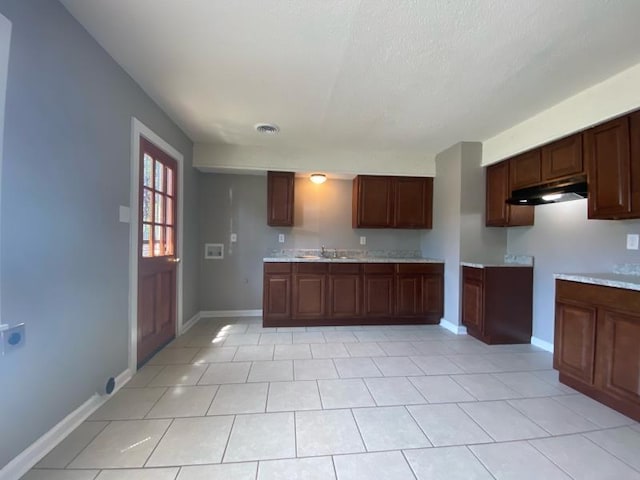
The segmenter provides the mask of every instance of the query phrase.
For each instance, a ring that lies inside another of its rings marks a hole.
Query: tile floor
[[[456,336],[437,326],[334,327],[265,329],[258,318],[204,320],[157,354],[134,378],[25,476],[25,480],[216,480],[332,480],[580,479],[640,479],[640,424],[558,383],[551,355],[529,345],[487,346],[468,336]]]

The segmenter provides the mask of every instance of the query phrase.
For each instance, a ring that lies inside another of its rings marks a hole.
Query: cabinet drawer
[[[372,263],[368,264],[363,264],[363,270],[365,274],[393,274],[395,270],[395,264],[391,263]]]
[[[273,263],[269,262],[264,264],[264,273],[275,274],[281,273],[285,274],[287,273],[291,273],[292,269],[292,263]]]
[[[481,281],[484,279],[484,269],[480,268],[471,267],[463,266],[463,278],[472,280]]]
[[[339,264],[329,264],[329,272],[332,274],[360,274],[360,264],[356,263],[341,263]]]
[[[315,273],[320,274],[327,273],[328,269],[328,263],[296,263],[294,271],[297,273]]]
[[[397,266],[397,273],[402,274],[434,274],[443,273],[443,264],[439,263],[398,263]]]

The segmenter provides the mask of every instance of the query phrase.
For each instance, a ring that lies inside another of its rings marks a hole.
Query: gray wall
[[[201,280],[200,284],[201,306],[203,310],[231,310],[260,309],[262,305],[262,258],[273,249],[319,248],[324,244],[327,248],[381,250],[420,250],[421,230],[353,229],[351,225],[352,181],[331,179],[321,185],[315,185],[306,178],[296,178],[295,187],[294,228],[269,227],[266,223],[266,176],[220,174],[207,174],[202,177],[200,186],[201,256]],[[224,243],[226,248],[224,260],[204,260],[204,243]],[[229,237],[232,232],[237,233],[239,242],[230,246]],[[367,236],[367,246],[359,246],[359,236]],[[285,233],[285,244],[278,244],[278,233]]]
[[[461,142],[438,154],[436,158],[436,176],[434,182],[434,215],[433,230],[423,233],[421,247],[423,256],[438,258],[445,260],[445,298],[444,319],[455,325],[460,325],[460,292],[461,284],[460,261],[493,262],[502,261],[507,249],[507,236],[504,229],[490,229],[485,227],[484,212],[485,199],[484,170],[481,166],[482,154],[482,144],[475,142]]]
[[[192,143],[66,11],[58,2],[47,0],[0,0],[0,12],[13,23],[6,106],[2,187],[2,322],[27,324],[27,344],[23,349],[0,358],[0,466],[4,465],[95,393],[108,377],[127,369],[128,333],[128,255],[129,225],[118,222],[118,205],[129,205],[131,116],[135,116],[185,155],[185,273],[184,314],[187,319],[200,309],[195,287],[198,271],[197,258],[196,173],[191,169]]]
[[[531,227],[508,228],[508,253],[522,253],[535,256],[534,280],[533,336],[548,342],[553,342],[555,287],[553,273],[590,272],[610,272],[616,263],[640,263],[640,252],[626,250],[626,233],[640,233],[640,220],[619,221],[587,220],[587,199],[557,204],[535,206],[535,225]]]

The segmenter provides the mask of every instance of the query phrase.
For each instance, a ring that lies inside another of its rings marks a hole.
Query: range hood
[[[520,189],[513,191],[507,203],[514,205],[538,205],[552,203],[556,203],[587,198],[588,190],[586,176],[583,175],[554,182],[547,183]]]

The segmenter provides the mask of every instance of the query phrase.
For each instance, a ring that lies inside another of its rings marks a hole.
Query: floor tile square
[[[258,466],[258,462],[245,462],[247,463],[227,464],[200,466],[183,466],[176,480],[255,480]]]
[[[412,384],[405,377],[390,377],[388,378],[369,378],[364,380],[377,405],[381,406],[390,405],[400,405],[419,404],[428,403],[420,394]]]
[[[312,357],[310,348],[309,344],[295,344],[291,345],[275,345],[274,360],[284,360],[307,359],[311,359]]]
[[[411,406],[407,407],[413,417],[434,446],[442,446],[459,445],[492,442],[492,440],[460,407],[455,404],[438,404],[434,405],[427,405]]]
[[[191,363],[192,359],[197,355],[200,350],[199,348],[164,348],[153,356],[147,363],[150,365],[163,365],[186,364]]]
[[[550,398],[534,398],[532,399],[510,400],[509,403],[541,427],[553,435],[558,435],[576,433],[593,430],[599,427]]]
[[[292,342],[292,333],[262,333],[259,340],[258,344],[261,345],[289,344],[293,343]]]
[[[440,375],[459,374],[464,373],[463,370],[450,360],[443,356],[426,356],[422,355],[420,356],[412,356],[411,359],[426,375]]]
[[[33,469],[26,473],[20,480],[94,480],[100,471],[96,470],[65,470],[43,469]]]
[[[271,383],[268,395],[267,412],[286,411],[309,410],[321,408],[320,396],[319,396],[317,383],[314,381],[293,381],[289,382],[277,382]]]
[[[633,420],[594,400],[582,394],[568,395],[554,397],[555,400],[570,409],[586,418],[591,422],[603,428],[610,428],[628,425],[635,423]]]
[[[374,479],[395,480],[411,480],[415,477],[401,452],[394,451],[392,452],[368,453],[361,454],[343,455],[334,457],[335,469],[339,480],[370,480]]]
[[[72,461],[69,467],[74,469],[91,468],[101,469],[106,468],[129,468],[142,467],[171,423],[171,420],[129,420],[112,422]]]
[[[296,424],[297,453],[299,457],[355,453],[364,452],[365,448],[351,410],[317,410],[319,411],[295,412]]]
[[[570,477],[527,442],[510,442],[479,445],[469,447],[494,476],[497,480],[570,480]]]
[[[333,362],[331,359],[313,359],[311,360],[294,360],[294,376],[295,380],[307,380],[326,379],[339,378]]]
[[[322,332],[301,332],[297,333],[293,333],[293,344],[308,344],[325,343],[325,338]]]
[[[341,378],[355,378],[376,377],[380,377],[383,375],[370,358],[362,357],[360,358],[353,358],[335,359],[334,362],[338,372]]]
[[[267,361],[273,359],[274,349],[274,345],[258,345],[254,346],[239,346],[236,354],[233,359],[235,362],[246,361]]]
[[[219,416],[211,417],[178,418],[171,425],[147,462],[145,466],[163,466],[216,463],[221,462],[233,421],[233,416]]]
[[[158,374],[164,369],[164,366],[154,365],[145,365],[132,376],[131,380],[124,385],[123,388],[139,388],[146,387],[153,379]]]
[[[200,380],[199,385],[221,384],[240,383],[246,382],[251,366],[251,362],[229,362],[225,363],[220,363],[210,364]]]
[[[289,381],[293,380],[293,364],[291,360],[280,360],[278,361],[265,361],[253,362],[248,378],[248,382],[260,382],[283,381]]]
[[[622,427],[618,428],[587,433],[583,435],[608,452],[637,470],[640,470],[640,431],[627,427]]]
[[[494,401],[490,402],[462,403],[458,405],[495,440],[500,441],[522,440],[525,439],[548,436],[548,433],[544,431],[521,413],[504,401]]]
[[[321,344],[310,344],[313,358],[321,359],[324,358],[348,358],[349,355],[343,344],[339,343],[325,343]]]
[[[422,376],[418,377],[411,377],[409,380],[429,403],[445,403],[475,401],[477,400],[449,376]]]
[[[405,407],[377,407],[373,408],[362,408],[352,410],[368,451],[430,447],[431,444]]]
[[[238,462],[256,460],[265,460],[287,458],[292,458],[296,456],[295,448],[294,413],[268,413],[266,414],[242,415],[236,417],[223,462]]]
[[[157,374],[149,383],[149,387],[160,386],[167,386],[196,385],[204,373],[207,368],[206,365],[174,365],[170,366],[165,366],[162,371]]]
[[[617,479],[634,480],[640,479],[640,474],[601,448],[582,436],[578,435],[573,435],[530,441],[532,445],[573,478],[583,480]]]
[[[166,392],[149,412],[145,418],[169,418],[186,417],[205,416],[207,411],[218,388],[219,387],[215,386],[189,386],[169,388]]]
[[[518,398],[522,396],[489,374],[469,374],[467,375],[456,375],[452,378],[472,395],[480,401],[491,400],[498,400]]]
[[[386,356],[386,353],[375,343],[348,343],[344,345],[348,351],[348,352],[351,357],[373,357]]]
[[[208,415],[221,415],[236,414],[257,413],[264,412],[267,398],[268,387],[269,383],[250,383],[248,384],[233,384],[221,385],[218,390],[208,411]]]
[[[42,468],[61,469],[66,467],[108,424],[108,422],[84,422],[72,432],[50,452],[41,460],[37,463],[36,468]]]
[[[323,335],[327,343],[354,343],[359,342],[357,338],[352,332],[348,331],[324,331]]]
[[[424,375],[420,368],[407,357],[393,356],[395,357],[378,357],[372,359],[378,368],[383,374],[385,376],[417,376]]]
[[[89,418],[90,421],[103,420],[119,420],[142,419],[146,415],[165,392],[167,388],[138,388],[134,389],[122,389],[113,396],[93,414]]]
[[[318,385],[322,401],[323,408],[329,409],[340,408],[349,408],[358,407],[375,406],[375,403],[362,379],[335,379],[333,380],[318,380]]]
[[[543,397],[557,395],[561,395],[563,392],[529,372],[512,372],[508,373],[495,373],[491,375],[524,397],[530,398],[533,397]]]
[[[227,362],[232,361],[237,351],[237,347],[215,347],[211,348],[202,348],[196,356],[192,359],[192,363],[197,364]]]
[[[419,355],[419,352],[414,347],[411,342],[407,341],[399,341],[395,342],[378,342],[378,346],[389,356],[398,356],[405,357],[415,355]]]
[[[459,354],[455,355],[446,356],[457,365],[466,373],[472,374],[504,372],[505,371],[505,367],[497,365],[491,361],[490,355],[480,354]]]
[[[579,393],[570,387],[559,382],[559,372],[556,370],[540,370],[529,372],[543,381],[549,384],[560,391],[565,394],[574,394]]]
[[[389,340],[382,329],[374,330],[368,329],[370,330],[358,331],[353,332],[356,337],[357,337],[359,342],[368,342],[387,341]]]
[[[405,455],[418,480],[493,480],[493,477],[466,447],[449,447],[433,449],[433,448],[410,450],[404,452]]]
[[[232,346],[253,345],[257,345],[260,339],[261,334],[253,333],[248,333],[236,334],[230,333],[226,338],[224,342],[224,346],[228,347]]]
[[[320,457],[314,458],[264,461],[260,462],[257,479],[258,480],[335,480],[335,476],[333,464],[331,457]]]
[[[154,468],[132,469],[108,470],[104,470],[97,476],[96,480],[174,480],[178,474],[179,468],[175,467],[171,468]]]
[[[447,342],[437,341],[412,341],[411,344],[418,353],[414,355],[430,356],[445,355],[456,353],[453,350],[447,347]]]

